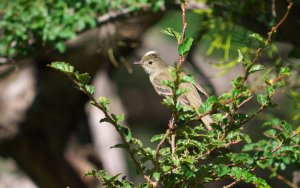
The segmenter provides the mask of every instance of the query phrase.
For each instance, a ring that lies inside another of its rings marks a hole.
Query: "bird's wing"
[[[207,97],[209,97],[209,96],[203,88],[197,83],[194,84],[194,85],[197,89],[199,91]]]
[[[170,77],[171,76],[161,75],[157,75],[153,78],[152,82],[155,89],[158,94],[163,96],[165,97],[174,95],[173,94],[172,89],[168,86],[161,84],[161,80],[166,79],[167,76],[167,79],[171,80]],[[185,105],[189,106],[190,105],[190,101],[188,99],[186,95],[183,94],[178,97],[178,101]]]
[[[193,84],[195,87],[195,88],[207,97],[209,97],[209,96],[203,88],[196,82]],[[181,76],[185,76],[187,75],[183,72],[182,71]]]
[[[171,88],[165,85],[161,84],[161,81],[165,78],[161,75],[157,75],[152,79],[152,83],[156,91],[159,95],[168,96],[172,95],[172,91]]]

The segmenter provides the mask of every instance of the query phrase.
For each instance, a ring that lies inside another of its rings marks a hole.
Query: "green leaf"
[[[212,105],[208,102],[204,102],[204,104],[203,102],[199,108],[199,112],[202,114],[203,114],[211,110],[212,110]]]
[[[125,117],[124,113],[117,115],[116,118],[117,122],[123,122]]]
[[[98,101],[99,104],[105,106],[109,104],[110,104],[110,100],[105,97],[101,96],[102,97],[99,97],[97,101]]]
[[[82,84],[84,85],[88,84],[88,83],[90,79],[90,75],[87,73],[80,74],[77,70],[74,74],[76,79]]]
[[[283,75],[289,75],[290,73],[290,71],[288,67],[281,67],[280,69],[280,73],[278,74]]]
[[[118,143],[120,144],[117,144],[113,146],[109,147],[112,148],[126,148],[126,145],[122,143]]]
[[[168,98],[163,99],[163,103],[168,106],[170,106],[174,105],[173,99],[170,97],[166,97]]]
[[[178,96],[179,96],[190,91],[189,89],[185,88],[178,88],[175,93],[177,97]]]
[[[93,95],[95,92],[95,87],[91,85],[86,85],[84,86],[86,91],[89,95]]]
[[[189,75],[186,75],[180,78],[180,82],[186,82],[190,83],[195,84],[195,80],[194,80],[193,76]]]
[[[265,89],[267,95],[269,96],[273,94],[274,94],[275,90],[273,87],[274,86],[271,86],[267,85]]]
[[[243,79],[244,78],[240,76],[235,79],[231,81],[232,85],[236,88],[239,88],[242,83]]]
[[[169,80],[162,80],[159,82],[163,85],[169,86],[169,87],[173,89],[175,86],[173,81]]]
[[[154,172],[153,175],[153,177],[155,181],[159,181],[161,173],[162,172]]]
[[[252,73],[260,71],[265,69],[266,68],[262,65],[260,64],[256,64],[258,65],[255,65],[252,67],[251,68],[249,71],[249,73]]]
[[[180,45],[179,43],[178,49],[179,55],[183,56],[187,54],[189,51],[191,47],[193,42],[193,38],[191,37],[187,37]]]
[[[237,62],[242,62],[243,60],[243,54],[242,54],[240,49],[238,49],[238,55]]]
[[[257,96],[257,100],[260,104],[264,106],[268,104],[269,101],[268,100],[266,96],[267,95],[259,94]]]
[[[109,111],[108,105],[110,104],[110,100],[105,97],[101,96],[103,97],[99,97],[97,100],[98,104],[107,112]]]
[[[52,62],[50,66],[50,67],[62,72],[68,75],[72,75],[74,71],[74,67],[67,63],[63,62]]]
[[[261,43],[265,41],[264,40],[262,36],[256,33],[253,33],[248,36],[257,40],[257,41]]]
[[[207,102],[212,103],[217,103],[218,101],[217,97],[213,95],[214,96],[210,96],[207,100]]]
[[[130,142],[132,138],[132,135],[130,129],[128,127],[122,126],[122,129],[121,130],[125,137],[124,137],[126,142]]]
[[[226,165],[222,164],[220,165],[218,165],[214,168],[216,168],[216,171],[217,175],[221,177],[229,173],[230,171],[230,170]]]
[[[165,134],[158,134],[160,135],[156,135],[151,138],[150,142],[154,142],[160,140],[164,137]]]
[[[55,44],[55,48],[61,53],[64,53],[66,51],[66,47],[64,43],[65,42],[58,42]]]
[[[183,165],[182,168],[184,176],[188,179],[189,179],[195,176],[194,172],[190,169],[188,165]]]
[[[174,37],[178,40],[176,41],[181,40],[181,34],[173,29],[174,28],[164,28],[166,29],[162,29],[161,32],[168,35],[169,35]]]

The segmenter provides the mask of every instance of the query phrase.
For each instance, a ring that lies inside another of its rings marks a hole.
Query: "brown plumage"
[[[154,51],[148,51],[143,57],[141,61],[134,63],[142,66],[147,73],[149,74],[150,80],[156,92],[160,95],[165,96],[163,97],[171,96],[172,92],[171,88],[165,85],[161,84],[161,80],[173,80],[172,76],[169,73],[169,69],[172,69],[173,67],[168,66],[160,57],[158,53]],[[196,83],[194,84],[185,82],[180,84],[178,88],[184,88],[188,90],[187,92],[179,96],[178,101],[184,105],[194,107],[192,108],[198,109],[202,103],[201,97],[198,92],[199,91],[205,95],[208,96],[202,87]],[[210,115],[203,116],[201,119],[205,125],[208,130],[212,130],[211,124],[212,122]],[[180,75],[185,76],[186,74],[182,72]]]

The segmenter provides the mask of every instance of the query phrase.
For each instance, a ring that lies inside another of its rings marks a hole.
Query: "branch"
[[[157,183],[152,181],[145,171],[142,165],[135,156],[134,153],[131,148],[129,143],[127,142],[125,137],[123,133],[116,127],[120,126],[118,124],[111,114],[108,113],[97,101],[90,93],[87,89],[88,88],[80,86],[83,85],[76,80],[76,79],[69,75],[68,76],[76,85],[80,87],[80,90],[84,92],[89,98],[90,102],[96,107],[104,113],[105,117],[106,117],[104,121],[112,124],[121,137],[124,144],[125,144],[125,148],[128,153],[135,164],[143,176],[146,181],[154,187],[158,184]]]
[[[287,7],[285,13],[278,23],[274,25],[268,33],[268,36],[266,41],[265,42],[264,46],[259,48],[256,50],[256,54],[253,60],[251,65],[247,66],[246,70],[245,71],[245,76],[243,78],[243,83],[247,80],[250,74],[250,71],[253,66],[258,63],[259,58],[262,54],[263,49],[268,46],[271,42],[272,41],[272,37],[273,35],[286,19],[289,14],[291,7],[292,9],[293,3],[291,2],[290,1]]]
[[[277,179],[285,183],[288,187],[293,188],[297,188],[297,186],[292,183],[292,182],[288,180],[284,177],[278,174],[276,176]]]
[[[159,170],[159,159],[160,155],[159,152],[166,139],[168,138],[172,131],[174,127],[174,118],[173,116],[169,122],[169,127],[166,132],[162,139],[159,143],[156,148],[156,160],[155,169],[158,170]]]
[[[225,186],[222,187],[224,188],[228,188],[232,187],[238,183],[240,182],[237,180]]]

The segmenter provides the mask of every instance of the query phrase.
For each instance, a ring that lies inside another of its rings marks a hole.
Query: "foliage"
[[[163,100],[164,104],[170,108],[173,113],[169,123],[169,127],[165,134],[153,135],[151,142],[159,142],[156,149],[145,147],[141,141],[132,135],[130,129],[122,124],[125,115],[116,115],[109,112],[109,99],[102,97],[95,99],[93,95],[95,90],[93,86],[89,85],[89,75],[85,73],[74,72],[74,67],[64,62],[54,62],[49,66],[67,75],[73,82],[76,88],[85,93],[90,98],[90,103],[100,109],[106,116],[100,122],[110,122],[122,138],[123,142],[111,147],[123,148],[127,151],[136,167],[138,174],[142,174],[146,182],[135,185],[120,174],[112,176],[101,170],[88,172],[85,176],[92,176],[103,181],[104,185],[108,187],[200,187],[206,183],[229,179],[234,181],[229,187],[240,181],[246,182],[258,187],[270,187],[267,180],[257,175],[255,169],[267,170],[271,172],[270,177],[275,177],[279,171],[284,170],[288,165],[300,162],[300,142],[299,131],[294,131],[292,126],[286,121],[276,118],[272,118],[263,123],[262,128],[264,138],[254,142],[243,130],[246,123],[257,117],[259,113],[269,108],[276,108],[277,104],[273,100],[273,96],[279,88],[285,87],[287,77],[291,74],[289,69],[282,64],[266,66],[259,63],[259,59],[263,52],[271,45],[272,35],[281,24],[276,24],[265,39],[254,33],[246,32],[247,38],[251,39],[255,45],[246,46],[244,50],[239,47],[233,48],[237,55],[236,63],[244,67],[244,75],[238,76],[231,82],[232,88],[229,92],[216,96],[209,97],[198,109],[186,108],[177,101],[178,97],[187,91],[178,88],[179,84],[186,82],[195,83],[192,77],[180,74],[181,68],[184,58],[191,48],[193,39],[182,32],[178,32],[171,28],[165,28],[162,32],[175,38],[178,42],[179,62],[170,74],[174,80],[166,80],[162,82],[171,88],[174,95]],[[210,113],[214,120],[212,131],[208,131],[198,120]],[[242,106],[253,100],[256,100],[256,111],[253,113],[241,111]],[[256,86],[251,86],[246,83],[250,76],[258,80]],[[241,149],[234,148],[236,144],[241,145]],[[184,2],[182,1],[183,12],[185,11]],[[170,146],[164,145],[168,141]]]
[[[103,19],[101,19],[104,14],[114,11],[127,11],[127,13],[136,12],[139,10],[147,8],[156,11],[161,7],[163,0],[116,0],[112,1],[108,0],[88,0],[76,1],[68,0],[64,1],[58,0],[33,0],[29,1],[19,0],[12,1],[8,0],[3,0],[0,5],[0,12],[1,16],[0,23],[1,32],[0,37],[0,57],[6,57],[9,59],[23,56],[34,50],[38,49],[42,46],[51,46],[61,52],[65,52],[65,40],[73,38],[80,32],[89,29],[94,28],[98,25],[103,24]],[[151,7],[148,6],[151,1]]]

